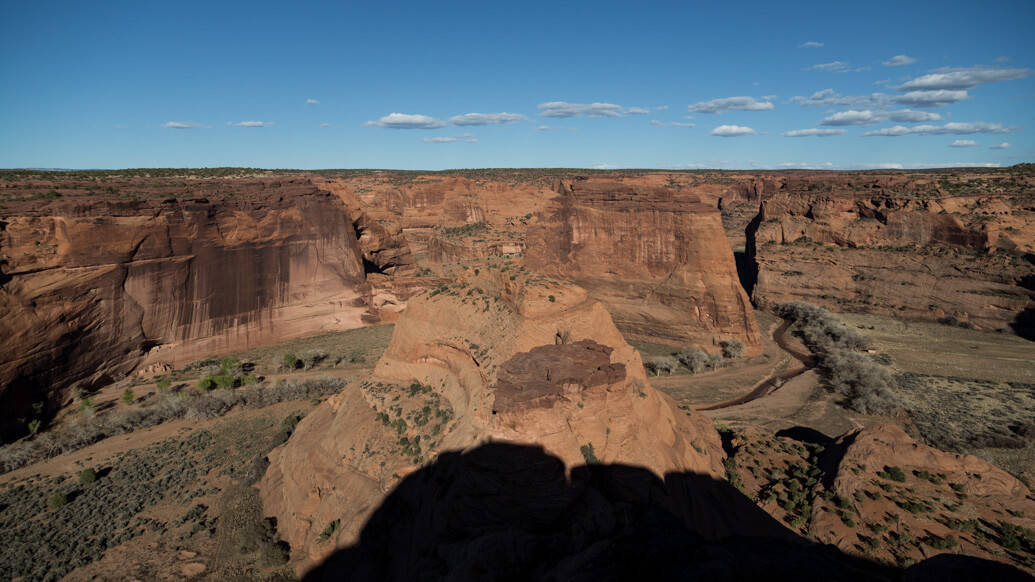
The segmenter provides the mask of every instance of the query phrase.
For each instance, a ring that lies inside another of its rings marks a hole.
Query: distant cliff
[[[74,385],[89,388],[110,382],[147,362],[178,363],[287,338],[358,327],[377,318],[365,272],[391,270],[406,256],[397,249],[379,253],[388,235],[330,194],[302,179],[267,183],[233,182],[242,194],[201,197],[207,190],[218,190],[225,185],[198,185],[196,197],[117,201],[82,198],[9,208],[0,224],[0,251],[3,263],[0,284],[0,406],[7,421],[40,400],[56,406]]]

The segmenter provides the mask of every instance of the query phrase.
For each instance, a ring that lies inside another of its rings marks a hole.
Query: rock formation
[[[1011,189],[997,195],[953,195],[922,180],[904,180],[877,176],[868,180],[786,181],[778,192],[764,197],[759,214],[749,233],[757,266],[757,284],[752,292],[755,302],[764,306],[791,300],[802,300],[839,310],[889,314],[904,318],[955,321],[985,329],[1009,330],[1023,313],[1035,311],[1035,254],[1035,207],[1030,196],[1010,196]]]
[[[287,444],[274,451],[261,490],[267,512],[278,518],[278,530],[306,564],[315,564],[338,547],[354,543],[361,528],[389,490],[402,478],[442,451],[458,451],[489,441],[535,444],[569,468],[589,463],[618,462],[642,467],[656,475],[685,471],[713,479],[723,476],[721,444],[711,422],[699,415],[687,416],[647,383],[638,354],[626,343],[601,304],[588,298],[585,290],[527,273],[514,280],[496,271],[450,286],[443,286],[411,300],[396,328],[391,342],[370,378],[355,382],[305,418]],[[718,535],[733,528],[740,515],[717,516],[703,504],[671,502],[673,512],[702,523],[702,530]]]
[[[303,179],[279,182],[231,183],[247,191],[243,197],[225,196],[221,182],[196,184],[194,191],[214,190],[221,200],[198,197],[113,201],[79,198],[7,209],[0,234],[4,278],[0,290],[0,334],[5,338],[0,356],[0,407],[15,416],[36,401],[57,405],[72,386],[100,386],[141,366],[175,364],[293,337],[358,327],[379,317],[365,271],[389,273],[407,261],[407,253],[375,224],[370,224],[335,198]]]
[[[732,251],[723,230],[718,210],[696,195],[660,187],[645,187],[603,180],[588,179],[562,183],[561,192],[534,227],[529,230],[525,263],[530,268],[571,279],[607,306],[619,328],[631,339],[678,344],[694,343],[713,350],[722,339],[735,338],[742,340],[752,352],[758,350],[759,338],[751,304],[740,285]]]

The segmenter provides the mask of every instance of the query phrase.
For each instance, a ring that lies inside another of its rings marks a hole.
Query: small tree
[[[299,360],[297,356],[293,353],[288,353],[283,355],[282,362],[282,366],[284,369],[291,370],[297,369],[299,366]]]
[[[68,498],[66,493],[60,492],[56,492],[49,496],[48,500],[48,504],[51,508],[56,509],[62,507],[68,503]]]
[[[709,368],[712,363],[708,354],[699,348],[692,346],[678,353],[677,356],[679,362],[691,372],[696,374]]]
[[[156,383],[156,387],[158,391],[163,392],[167,390],[171,387],[171,380],[168,378],[161,378]]]
[[[678,364],[674,358],[667,356],[660,356],[648,359],[644,364],[645,368],[657,375],[661,375],[662,373],[671,374],[676,368]]]
[[[128,405],[132,404],[135,399],[135,395],[133,389],[127,387],[124,391],[121,398],[122,402]]]
[[[79,473],[79,480],[81,484],[88,485],[94,483],[98,478],[96,471],[92,468],[87,468]]]
[[[727,339],[719,343],[724,358],[729,359],[737,358],[741,356],[744,350],[744,343],[737,339]]]

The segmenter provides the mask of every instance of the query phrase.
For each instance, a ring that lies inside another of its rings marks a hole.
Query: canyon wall
[[[723,339],[740,338],[753,352],[760,344],[752,306],[739,281],[733,255],[716,206],[691,193],[658,186],[643,187],[635,183],[588,179],[565,182],[535,225],[529,228],[525,266],[572,280],[608,307],[616,324],[630,339],[676,344],[693,343],[713,350]]]
[[[1035,201],[1020,183],[981,194],[954,194],[927,180],[875,176],[869,179],[785,180],[778,191],[764,197],[748,236],[757,266],[757,280],[752,297],[760,307],[791,300],[803,300],[841,311],[879,313],[912,319],[940,320],[994,330],[1023,331],[1025,319],[1035,308]]]
[[[177,198],[113,201],[90,199],[63,200],[5,212],[0,239],[4,276],[0,290],[0,336],[4,337],[0,360],[0,409],[19,412],[35,401],[58,404],[73,386],[90,388],[108,383],[139,366],[160,362],[175,364],[289,338],[357,327],[376,320],[364,266],[390,271],[404,252],[377,253],[384,246],[383,233],[360,223],[362,217],[354,211],[355,225],[342,202],[303,179],[261,185],[262,194],[220,198]]]

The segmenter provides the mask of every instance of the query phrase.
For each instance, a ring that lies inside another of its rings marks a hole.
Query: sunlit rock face
[[[738,338],[753,352],[760,342],[751,304],[739,281],[734,258],[716,206],[704,202],[697,194],[661,187],[588,179],[560,183],[560,192],[545,211],[537,225],[529,230],[526,266],[573,280],[608,307],[618,327],[631,339],[679,344],[697,344],[712,350],[723,339]]]

